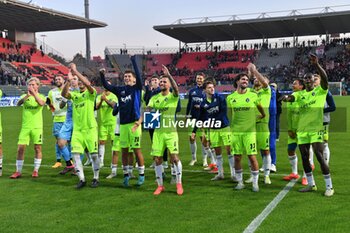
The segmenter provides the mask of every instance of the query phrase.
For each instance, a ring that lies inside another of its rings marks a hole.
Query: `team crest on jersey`
[[[251,101],[250,100],[248,97],[246,100],[247,103]]]
[[[159,104],[160,102],[161,101],[157,100],[156,103]]]
[[[168,100],[167,96],[165,99],[164,97],[164,101],[167,102]]]
[[[303,95],[301,99],[304,100],[305,98]]]
[[[216,100],[215,98],[213,102],[217,102],[217,98]]]
[[[235,103],[236,103],[236,100],[234,98],[232,102]]]
[[[82,94],[82,97],[85,98],[85,94]]]
[[[193,90],[192,95],[195,95],[196,93],[196,91],[194,91]]]
[[[125,91],[123,91],[122,90],[121,95],[125,95]]]
[[[312,96],[315,96],[315,92],[312,92]]]
[[[207,108],[209,106],[206,104],[205,103],[204,108]]]

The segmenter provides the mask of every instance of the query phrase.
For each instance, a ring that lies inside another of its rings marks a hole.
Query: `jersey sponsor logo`
[[[55,99],[57,101],[62,101],[63,97],[62,99],[62,96],[56,96]]]
[[[233,108],[234,112],[245,111],[249,111],[250,109],[250,107],[235,107]]]
[[[81,108],[83,108],[85,105],[85,103],[77,103],[79,104],[74,104],[74,106],[76,109]]]
[[[300,107],[302,109],[307,108],[316,103],[316,100],[314,100],[310,102],[305,104]]]
[[[194,102],[199,103],[203,102],[203,98],[199,97],[193,97],[192,100]]]
[[[126,103],[132,100],[132,99],[131,95],[129,95],[125,97],[121,97],[121,101],[124,103]]]
[[[208,108],[207,110],[208,114],[213,114],[217,112],[219,112],[219,106],[214,106],[216,107]]]
[[[25,106],[24,109],[33,110],[38,109],[38,106]]]

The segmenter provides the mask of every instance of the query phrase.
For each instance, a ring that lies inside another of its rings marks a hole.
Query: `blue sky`
[[[350,4],[347,0],[334,0],[330,1],[322,0],[299,0],[289,1],[267,0],[263,1],[255,0],[246,1],[226,0],[178,0],[174,1],[154,0],[90,0],[90,18],[102,21],[109,25],[105,28],[91,30],[91,45],[92,55],[103,55],[104,47],[109,46],[135,46],[156,47],[156,43],[161,47],[177,47],[179,42],[152,29],[154,25],[170,24],[181,18],[231,15],[277,11],[343,5]],[[74,54],[81,52],[85,54],[85,30],[73,30],[67,31],[38,33],[36,37],[40,37],[41,33],[47,35],[44,42],[65,55],[66,58],[72,58]],[[32,0],[37,5],[69,13],[80,16],[84,16],[84,0]],[[338,11],[342,8],[333,8]],[[346,7],[347,11],[350,7]]]

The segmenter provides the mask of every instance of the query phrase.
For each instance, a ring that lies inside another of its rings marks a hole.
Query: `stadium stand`
[[[296,48],[281,48],[277,49],[263,49],[259,51],[258,56],[256,60],[256,65],[259,67],[272,67],[278,65],[289,65],[294,59],[295,54],[297,50]]]

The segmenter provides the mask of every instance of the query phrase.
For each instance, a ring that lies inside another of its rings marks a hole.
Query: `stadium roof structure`
[[[105,23],[76,16],[35,5],[13,0],[0,0],[0,24],[2,29],[13,30],[17,30],[27,32],[33,32],[54,31],[65,30],[78,29],[93,28],[104,27],[108,25]]]
[[[278,38],[300,36],[322,35],[329,34],[350,32],[350,10],[336,12],[330,7],[324,8],[312,8],[304,10],[317,9],[323,9],[320,13],[304,14],[300,13],[302,10],[291,10],[287,16],[270,17],[275,13],[280,13],[286,11],[280,11],[264,13],[260,13],[257,18],[251,19],[241,19],[241,17],[254,14],[248,14],[214,17],[180,19],[169,25],[159,25],[152,27],[157,31],[185,43],[213,42],[220,41],[249,40],[257,39]],[[225,17],[225,20],[218,20],[216,19]],[[334,7],[343,7],[348,5]]]

